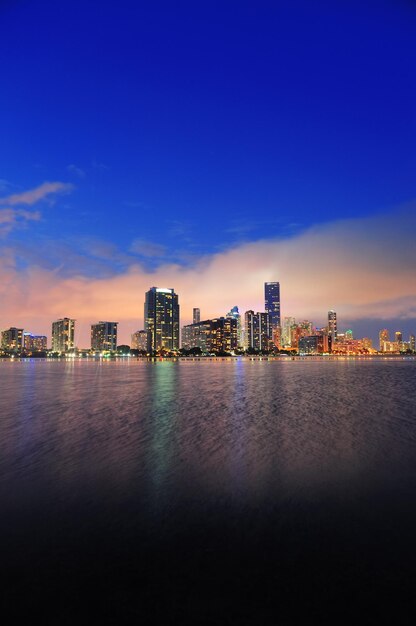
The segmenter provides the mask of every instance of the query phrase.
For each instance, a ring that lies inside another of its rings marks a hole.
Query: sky
[[[263,282],[277,280],[281,283],[282,314],[324,325],[329,308],[337,310],[340,329],[353,328],[355,336],[377,337],[379,328],[416,333],[416,255],[415,250],[416,198],[416,3],[411,1],[347,2],[134,2],[122,0],[115,4],[97,1],[0,1],[0,59],[1,63],[0,138],[0,329],[15,325],[50,337],[51,320],[66,316],[77,319],[77,344],[88,347],[90,324],[102,319],[119,321],[119,341],[130,344],[130,334],[143,326],[144,292],[152,285],[174,287],[179,295],[182,324],[192,320],[192,307],[200,306],[203,319],[222,315],[232,308],[264,310]]]

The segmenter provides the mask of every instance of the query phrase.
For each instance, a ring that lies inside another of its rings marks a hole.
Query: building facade
[[[270,320],[270,314],[266,312],[259,312],[255,313],[251,310],[245,312],[245,344],[244,346],[246,350],[252,349],[257,350],[269,350],[271,346],[272,334],[272,326]]]
[[[24,335],[24,330],[19,328],[11,327],[1,332],[1,344],[3,349],[8,351],[19,352],[23,350],[24,345],[23,341]]]
[[[117,332],[118,322],[99,321],[98,323],[91,325],[91,349],[97,351],[116,351],[117,347]]]
[[[281,319],[280,296],[280,282],[265,282],[264,286],[265,294],[265,312],[269,314],[271,327],[273,329],[281,326]]]
[[[237,323],[237,346],[240,347],[243,345],[242,333],[242,329],[241,316],[239,312],[238,306],[234,306],[227,314],[226,317],[228,318],[232,318],[236,319]]]
[[[200,308],[193,308],[193,324],[199,323],[201,321],[200,318]]]
[[[179,350],[179,310],[178,295],[170,288],[165,288],[151,287],[145,295],[144,312],[145,330],[149,332],[149,342],[148,351],[154,353],[165,350],[170,351],[175,351]]]
[[[337,338],[337,313],[333,310],[328,311],[328,333],[330,348],[331,351],[335,345]]]
[[[147,352],[149,347],[150,339],[149,332],[144,330],[139,330],[132,334],[131,339],[131,348],[134,349]]]
[[[65,353],[74,350],[75,344],[74,337],[75,339],[75,320],[70,318],[62,318],[52,323],[52,350],[55,352]]]
[[[31,333],[25,332],[24,335],[24,350],[27,352],[43,352],[47,350],[47,336],[35,335]]]
[[[198,323],[184,326],[182,330],[182,348],[187,349],[196,348],[200,348],[202,353],[218,353],[231,352],[237,348],[237,320],[234,318],[222,317],[203,321]]]

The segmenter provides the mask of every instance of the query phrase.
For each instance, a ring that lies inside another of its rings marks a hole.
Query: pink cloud
[[[52,194],[69,192],[73,189],[73,185],[67,183],[57,182],[45,182],[34,189],[0,198],[0,205],[7,205],[12,206],[24,204],[25,205],[31,205],[39,201],[44,199]]]
[[[28,221],[37,221],[41,219],[41,215],[39,211],[29,211],[22,209],[5,208],[0,210],[0,236],[6,236],[13,228],[24,224]]]

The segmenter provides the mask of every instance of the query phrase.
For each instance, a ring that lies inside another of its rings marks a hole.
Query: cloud
[[[69,164],[66,169],[67,169],[68,172],[75,175],[80,178],[85,178],[86,174],[85,171],[80,168],[74,164]]]
[[[0,198],[0,205],[6,205],[10,206],[21,205],[32,205],[44,199],[53,194],[62,193],[67,193],[73,189],[73,185],[68,183],[56,182],[44,182],[43,184],[33,189],[24,192],[13,194],[3,198]]]
[[[166,253],[166,247],[161,244],[155,243],[147,240],[136,238],[132,243],[130,247],[130,252],[141,256],[150,258],[155,257],[163,257]]]
[[[264,310],[263,283],[277,279],[281,283],[282,315],[324,324],[329,308],[337,311],[341,328],[349,325],[351,320],[368,319],[396,319],[398,328],[401,321],[416,328],[416,248],[413,243],[416,221],[416,206],[392,214],[362,219],[343,220],[315,227],[289,238],[276,238],[241,244],[215,254],[202,256],[191,265],[164,262],[155,269],[148,270],[133,261],[126,268],[105,277],[86,275],[80,262],[71,272],[67,265],[64,275],[59,268],[43,267],[41,261],[20,268],[15,250],[9,249],[0,257],[0,293],[3,325],[15,325],[50,335],[50,321],[66,315],[77,318],[78,345],[88,346],[91,323],[101,319],[119,321],[120,341],[129,343],[131,332],[143,327],[143,308],[144,294],[152,285],[173,287],[179,295],[181,310],[181,325],[191,320],[193,307],[200,307],[203,319],[224,314],[236,304],[244,314],[246,309]]]
[[[22,209],[5,208],[0,210],[0,236],[6,236],[13,228],[20,226],[24,226],[27,221],[37,221],[41,219],[41,215],[39,211],[29,211]]]

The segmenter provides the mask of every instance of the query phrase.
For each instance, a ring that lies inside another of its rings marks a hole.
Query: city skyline
[[[192,307],[199,306],[210,319],[238,304],[241,310],[264,311],[263,297],[257,283],[281,277],[286,287],[282,315],[311,319],[324,326],[327,309],[342,311],[343,323],[376,340],[379,328],[400,326],[407,335],[416,324],[415,245],[416,222],[414,76],[416,53],[411,3],[382,2],[375,7],[350,4],[347,9],[328,3],[251,7],[241,6],[202,7],[186,2],[174,8],[163,2],[156,7],[125,1],[119,14],[96,2],[46,3],[3,3],[0,11],[3,27],[0,53],[5,57],[3,87],[7,97],[0,102],[3,148],[0,158],[0,327],[21,326],[49,335],[49,321],[66,314],[76,317],[81,343],[87,343],[90,323],[105,319],[120,321],[120,339],[125,342],[140,327],[141,295],[153,284],[172,284],[181,296],[182,320],[192,322]]]
[[[390,336],[390,329],[379,329],[376,342],[373,337],[359,335],[351,329],[338,325],[338,313],[333,309],[327,311],[327,324],[323,326],[305,318],[296,320],[293,316],[281,315],[281,298],[280,281],[265,281],[264,285],[264,311],[247,310],[242,312],[236,304],[225,314],[201,320],[201,307],[192,307],[192,322],[180,320],[179,294],[172,288],[151,286],[144,294],[143,328],[137,328],[126,342],[118,339],[118,321],[101,321],[90,324],[90,347],[81,344],[75,330],[75,319],[67,317],[52,321],[51,348],[52,352],[65,353],[78,349],[98,352],[115,351],[118,346],[126,345],[155,354],[161,351],[175,352],[182,348],[201,348],[206,352],[218,350],[228,352],[238,349],[250,349],[261,350],[293,348],[307,351],[318,349],[325,353],[339,350],[358,351],[365,349],[378,349],[382,352],[394,352],[409,348],[414,351],[415,340],[414,329],[408,332],[406,340],[402,329],[394,331],[394,340]],[[12,326],[1,331],[2,348],[17,351],[25,349],[46,350],[47,336],[34,334],[22,328]],[[210,350],[211,345],[217,347]]]

